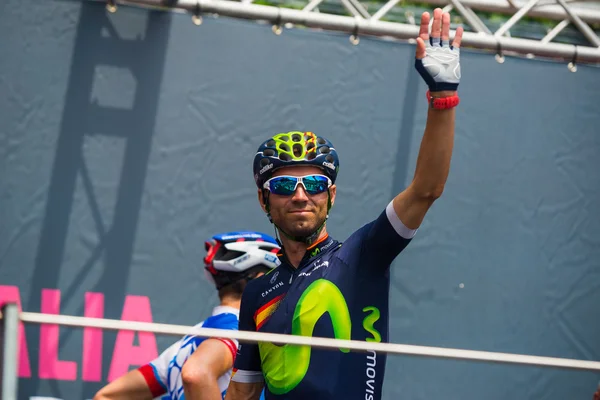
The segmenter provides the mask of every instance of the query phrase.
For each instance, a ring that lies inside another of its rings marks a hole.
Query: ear
[[[331,206],[333,207],[335,201],[336,195],[336,190],[337,188],[335,184],[333,184],[329,189],[330,196],[331,202]]]
[[[266,206],[263,195],[263,190],[258,189],[258,197],[259,203],[262,209],[266,214],[267,212]]]

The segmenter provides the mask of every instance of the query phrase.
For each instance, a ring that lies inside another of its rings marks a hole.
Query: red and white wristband
[[[460,97],[456,94],[452,96],[436,98],[432,97],[429,90],[426,92],[427,100],[431,108],[440,110],[449,109],[456,107],[460,102]]]

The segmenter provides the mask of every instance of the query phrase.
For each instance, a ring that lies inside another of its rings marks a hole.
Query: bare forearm
[[[240,383],[231,381],[229,386],[227,392],[225,400],[259,400],[263,387],[263,383]]]
[[[153,396],[149,396],[145,394],[141,394],[138,392],[129,393],[119,392],[115,392],[113,393],[109,393],[97,395],[94,398],[94,400],[151,400]]]
[[[206,376],[205,379],[193,382],[183,382],[185,397],[188,400],[219,400],[222,398],[221,395],[216,378]]]
[[[142,374],[137,370],[133,370],[104,387],[94,396],[94,400],[152,400],[153,396]]]
[[[455,117],[455,108],[441,109],[443,104],[456,106],[455,100],[437,101],[434,108],[429,108],[427,121],[417,160],[414,178],[410,185],[393,199],[393,209],[404,226],[411,230],[418,229],[430,207],[442,193],[449,173],[454,141]],[[450,47],[450,14],[445,12],[440,8],[435,8],[432,22],[428,12],[422,13],[415,57],[415,67],[428,86],[432,97],[451,97],[455,95],[460,79],[459,50],[462,38],[463,28],[459,26]],[[431,35],[429,32],[431,24]]]
[[[413,187],[416,193],[425,197],[430,197],[435,198],[441,195],[449,173],[454,141],[455,109],[443,110],[439,110],[429,109],[426,127],[421,143],[413,183]],[[453,92],[441,92],[440,95],[446,96]]]

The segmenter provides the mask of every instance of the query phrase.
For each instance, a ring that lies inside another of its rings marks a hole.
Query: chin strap
[[[269,194],[266,189],[263,193],[263,197],[265,202],[265,206],[269,220],[274,226],[275,230],[276,239],[280,246],[280,247],[284,248],[279,238],[279,231],[287,238],[291,240],[303,243],[310,246],[312,244],[317,240],[326,222],[329,217],[329,211],[332,207],[331,203],[331,199],[329,189],[328,192],[328,196],[327,215],[325,219],[319,227],[312,233],[308,235],[304,236],[296,236],[290,235],[273,222],[270,212],[269,199]]]

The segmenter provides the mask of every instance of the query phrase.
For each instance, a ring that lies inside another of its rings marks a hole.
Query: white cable
[[[492,362],[522,364],[585,370],[600,370],[600,362],[592,361],[514,354],[456,349],[398,344],[365,342],[353,340],[344,340],[316,337],[230,330],[225,330],[209,328],[194,328],[190,326],[174,325],[92,318],[74,316],[21,312],[20,321],[27,323],[50,324],[77,327],[89,327],[116,330],[131,330],[141,332],[150,332],[169,335],[183,336],[192,333],[204,337],[217,337],[235,339],[244,342],[268,342],[279,344],[309,345],[314,347],[335,349],[342,348],[358,351],[374,351],[397,354]]]

